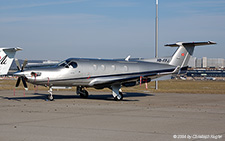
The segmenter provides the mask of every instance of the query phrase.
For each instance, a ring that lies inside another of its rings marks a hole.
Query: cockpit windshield
[[[61,62],[57,65],[60,67],[71,68],[77,68],[77,63],[71,60],[72,61],[68,60],[65,60]]]
[[[64,67],[68,65],[66,61],[63,61],[59,63],[58,66],[60,66]]]

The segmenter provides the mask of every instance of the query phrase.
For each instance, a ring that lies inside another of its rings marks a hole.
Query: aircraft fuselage
[[[150,62],[136,61],[109,60],[93,59],[81,59],[71,58],[64,61],[53,67],[27,70],[18,73],[23,73],[26,78],[28,82],[38,85],[55,86],[76,86],[81,85],[86,87],[95,86],[99,86],[108,85],[100,82],[112,81],[120,79],[124,80],[128,79],[127,82],[132,81],[140,77],[147,77],[152,76],[157,74],[155,73],[166,72],[170,72],[174,71],[175,67],[170,65]]]

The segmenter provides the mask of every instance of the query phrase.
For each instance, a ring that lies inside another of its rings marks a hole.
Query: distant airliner
[[[49,88],[49,99],[53,101],[53,96],[52,89],[55,87],[68,87],[77,86],[77,94],[84,98],[88,98],[88,93],[85,87],[93,87],[99,89],[108,88],[112,90],[112,94],[115,100],[123,100],[123,95],[121,90],[121,86],[129,87],[137,85],[141,83],[147,83],[153,80],[163,76],[168,75],[179,73],[180,69],[187,66],[190,57],[193,53],[195,46],[207,45],[216,44],[215,42],[210,41],[206,42],[178,42],[174,44],[168,44],[164,46],[178,47],[172,58],[142,59],[130,59],[130,56],[123,60],[119,59],[86,59],[70,58],[63,61],[53,67],[46,67],[40,68],[23,70],[27,62],[25,60],[21,68],[17,59],[16,62],[19,71],[13,75],[19,76],[16,85],[17,88],[19,86],[21,79],[26,90],[27,88],[26,81],[35,85],[40,85],[45,86]]]

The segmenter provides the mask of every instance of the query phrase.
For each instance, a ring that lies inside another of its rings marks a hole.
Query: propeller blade
[[[21,71],[21,69],[18,59],[15,59],[15,62],[18,70]]]
[[[21,77],[18,77],[16,84],[16,87],[18,87],[20,83],[21,79]]]
[[[27,59],[25,59],[22,66],[21,70],[22,72],[24,68],[27,64]]]
[[[23,76],[22,79],[22,80],[25,90],[28,90],[27,84]]]

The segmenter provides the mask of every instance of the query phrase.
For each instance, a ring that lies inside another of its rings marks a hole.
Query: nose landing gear
[[[50,95],[48,97],[49,100],[51,101],[55,100],[54,99],[53,95],[52,90],[53,92],[52,87],[51,88],[50,86],[48,91]]]

